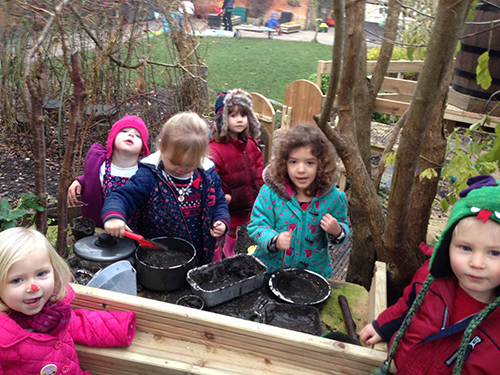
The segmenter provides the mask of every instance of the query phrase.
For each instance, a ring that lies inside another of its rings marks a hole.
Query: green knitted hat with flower
[[[469,188],[459,193],[461,199],[454,205],[446,226],[432,254],[430,265],[430,273],[435,277],[443,277],[452,276],[453,272],[451,268],[449,254],[449,248],[454,228],[461,219],[470,216],[476,216],[477,219],[485,222],[490,219],[500,223],[500,187],[498,182],[490,175],[480,175],[468,179]]]

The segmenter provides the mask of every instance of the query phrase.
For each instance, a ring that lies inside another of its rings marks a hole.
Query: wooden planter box
[[[73,285],[76,295],[72,308],[119,310],[134,310],[137,317],[137,332],[131,346],[123,348],[93,348],[76,344],[81,367],[95,375],[124,374],[226,374],[258,375],[266,373],[288,375],[351,374],[355,375],[368,374],[385,360],[386,352],[339,342],[324,338],[253,322],[149,299],[125,295],[78,285]],[[386,306],[371,301],[370,306]]]

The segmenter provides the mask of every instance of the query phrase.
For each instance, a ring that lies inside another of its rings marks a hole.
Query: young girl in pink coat
[[[217,172],[220,176],[227,203],[230,211],[231,225],[225,237],[225,242],[221,252],[222,237],[217,243],[214,261],[222,259],[222,254],[227,258],[235,255],[234,249],[238,235],[238,228],[249,221],[254,202],[263,183],[262,177],[263,167],[262,153],[257,144],[257,140],[260,135],[260,124],[253,110],[252,96],[241,88],[222,92],[216,102],[215,106],[216,114],[216,124],[212,132],[213,138],[210,142],[210,151],[209,156],[215,163]]]
[[[128,311],[105,311],[71,310],[70,303],[76,294],[68,284],[71,273],[67,265],[44,236],[33,229],[21,228],[11,228],[0,233],[0,374],[9,375],[43,374],[48,375],[57,374],[90,375],[89,371],[84,371],[80,368],[74,342],[85,345],[99,347],[126,346],[131,343],[135,333],[136,323],[135,313]]]

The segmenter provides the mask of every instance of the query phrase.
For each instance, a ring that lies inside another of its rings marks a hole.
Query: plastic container
[[[132,266],[130,262],[126,260],[122,260],[112,264],[99,272],[90,280],[87,286],[107,290],[133,295],[137,295],[136,271]]]
[[[243,7],[238,7],[238,6],[233,8],[233,15],[236,16],[240,16],[241,18],[241,23],[246,23],[246,20],[247,8]]]
[[[192,293],[201,297],[205,303],[205,307],[212,307],[251,292],[263,286],[267,268],[265,264],[257,258],[248,254],[238,254],[233,257],[192,269],[187,274],[187,281],[190,285]]]

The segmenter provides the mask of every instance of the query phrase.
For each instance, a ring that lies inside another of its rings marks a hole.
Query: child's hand
[[[75,206],[79,204],[78,200],[77,199],[77,195],[81,195],[81,190],[82,188],[80,183],[77,179],[73,181],[73,182],[68,189],[68,196],[67,200],[68,202],[68,206]]]
[[[223,222],[219,220],[214,223],[212,228],[210,229],[210,233],[212,236],[213,237],[219,237],[223,235],[225,233],[226,229],[226,224]]]
[[[276,244],[276,248],[279,250],[286,250],[290,249],[292,236],[293,228],[289,228],[288,232],[284,232],[280,233],[277,239]]]
[[[229,204],[231,201],[231,195],[229,194],[225,194],[225,199],[227,204]]]
[[[320,224],[321,228],[327,233],[337,237],[342,233],[342,229],[340,225],[336,219],[330,214],[327,214],[322,217]]]
[[[124,236],[125,230],[132,232],[134,232],[126,225],[125,221],[122,220],[118,218],[111,218],[104,223],[104,228],[108,234],[118,237],[123,238]]]
[[[367,324],[364,328],[360,330],[359,335],[360,339],[367,345],[374,345],[378,343],[383,341],[381,337],[376,331],[371,323]]]

